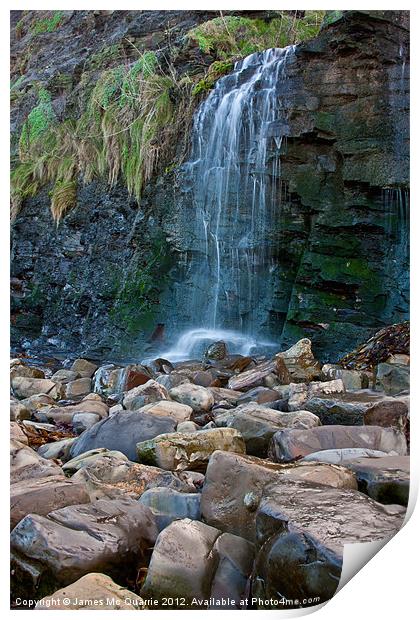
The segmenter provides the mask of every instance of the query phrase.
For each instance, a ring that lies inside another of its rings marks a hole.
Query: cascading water
[[[189,233],[184,272],[175,293],[175,309],[183,308],[188,298],[188,310],[180,313],[184,316],[189,312],[189,325],[194,328],[182,334],[177,345],[165,354],[169,357],[175,355],[179,359],[197,353],[197,343],[212,339],[222,338],[232,345],[231,352],[237,352],[257,347],[267,330],[273,288],[270,284],[270,275],[274,268],[277,245],[275,229],[281,202],[280,157],[283,140],[287,133],[286,111],[279,105],[278,95],[286,86],[288,65],[294,57],[294,45],[283,49],[271,49],[251,55],[236,63],[232,73],[220,79],[196,113],[193,126],[191,159],[184,167],[185,185],[191,195],[191,207],[181,227]]]

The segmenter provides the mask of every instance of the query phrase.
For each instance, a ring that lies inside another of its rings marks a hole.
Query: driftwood
[[[45,430],[40,427],[36,427],[20,423],[19,426],[27,437],[29,446],[36,450],[44,444],[71,438],[75,436],[74,434],[63,429],[61,430],[57,427],[56,431]]]
[[[283,358],[275,358],[259,364],[251,369],[230,378],[228,384],[229,389],[241,391],[244,390],[248,390],[261,385],[265,377],[274,372],[279,378],[282,384],[291,382]]]
[[[352,369],[370,369],[378,364],[387,360],[390,355],[395,354],[405,354],[409,355],[410,335],[410,323],[408,321],[401,323],[388,326],[380,330],[365,343],[355,350],[342,358],[339,363],[345,368]]]

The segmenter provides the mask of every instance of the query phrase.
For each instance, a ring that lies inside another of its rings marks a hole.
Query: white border
[[[418,508],[402,530],[361,570],[350,581],[328,604],[307,610],[265,611],[241,611],[241,616],[266,617],[279,614],[284,617],[303,615],[317,611],[319,620],[344,620],[358,618],[378,618],[394,620],[402,616],[410,620],[419,606],[416,599],[419,564],[415,543],[419,540],[420,518]],[[3,83],[1,102],[2,144],[0,172],[2,176],[3,197],[1,214],[4,219],[1,228],[1,249],[4,253],[0,275],[4,299],[8,300],[8,285],[9,193],[9,114],[8,89],[9,83],[9,10],[25,9],[38,10],[86,10],[86,3],[78,1],[34,2],[17,0],[1,8],[2,41],[4,45],[1,56]],[[289,3],[267,2],[260,6],[255,2],[233,0],[229,3],[208,1],[201,6],[187,0],[176,3],[155,0],[155,2],[124,2],[124,10],[216,10],[317,9],[339,10],[344,9],[366,9],[366,2],[345,3],[325,1],[318,4],[303,1],[296,4]],[[419,349],[418,324],[413,320],[411,329],[412,335],[412,426],[411,489],[417,495],[419,464],[419,433],[418,390],[415,374],[418,369]],[[0,605],[7,615],[23,614],[30,612],[9,610],[8,523],[8,466],[4,462],[1,471],[3,505],[1,534],[5,538],[2,542],[3,554]],[[9,305],[4,301],[1,308],[1,334],[2,350],[0,379],[4,406],[2,439],[5,443],[1,452],[5,462],[8,454],[7,398],[9,387],[8,359],[9,355]],[[411,10],[411,44],[413,49],[411,71],[411,110],[416,111],[420,110],[418,98],[419,18],[414,2],[404,2],[404,10]],[[415,243],[412,252],[412,308],[417,308],[419,289],[417,285],[418,248]],[[418,184],[412,188],[412,239],[418,232]],[[369,10],[397,10],[396,3],[370,1]],[[417,146],[419,142],[417,115],[413,112],[411,116],[412,128],[412,145]],[[116,2],[103,1],[89,3],[89,9],[116,9]],[[168,617],[167,611],[141,611],[142,617],[157,619]],[[411,170],[419,170],[418,155],[412,146],[411,159]],[[91,620],[104,617],[100,611],[78,611],[78,616],[88,613]],[[220,618],[237,612],[205,611]],[[185,617],[185,611],[172,611],[169,615],[175,619]],[[188,618],[200,618],[203,611],[188,611]],[[133,612],[119,611],[117,617]],[[51,620],[51,613],[43,611],[34,613],[47,614]],[[55,614],[69,614],[73,612],[59,612]]]

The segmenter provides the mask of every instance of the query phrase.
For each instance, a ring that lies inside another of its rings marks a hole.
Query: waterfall
[[[267,328],[273,292],[269,277],[274,268],[277,245],[275,230],[281,204],[280,153],[287,134],[286,110],[279,104],[279,95],[287,86],[287,68],[294,55],[294,45],[283,49],[271,49],[251,55],[236,63],[232,73],[219,79],[212,91],[196,112],[193,125],[191,158],[184,166],[185,186],[190,195],[191,207],[186,213],[183,229],[187,231],[186,261],[183,280],[178,287],[175,309],[178,315],[185,316],[190,312],[190,329],[182,335],[177,346],[168,353],[189,356],[197,344],[197,339],[202,341],[219,336],[244,351],[257,346],[261,335],[268,332]],[[186,299],[189,305],[183,312]]]

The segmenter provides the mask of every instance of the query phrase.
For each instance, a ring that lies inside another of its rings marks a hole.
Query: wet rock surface
[[[327,600],[333,596],[340,580],[344,544],[386,539],[392,537],[402,525],[405,513],[404,509],[389,512],[383,507],[357,491],[331,489],[327,487],[308,486],[304,483],[282,484],[267,488],[259,506],[256,519],[256,535],[258,550],[252,580],[252,593],[264,599],[298,599],[297,607],[301,606],[300,600],[318,598],[318,603]]]
[[[408,456],[383,456],[378,458],[369,458],[363,457],[346,461],[345,466],[353,471],[356,475],[360,490],[365,492],[375,500],[383,504],[399,504],[404,506],[408,505],[409,489],[410,465]]]
[[[16,593],[24,597],[31,595],[43,596],[54,592],[54,587],[68,585],[89,572],[104,572],[110,576],[131,570],[139,564],[148,546],[153,545],[156,539],[157,531],[153,517],[148,508],[131,499],[123,498],[118,500],[99,500],[93,503],[69,507],[51,512],[48,516],[28,515],[16,526],[11,535],[12,565],[18,578],[15,583]]]
[[[336,425],[338,426],[325,426],[299,431],[292,428],[276,432],[271,441],[269,451],[269,457],[278,462],[288,462],[305,456],[310,453],[325,449],[360,447],[387,452],[393,452],[404,456],[408,450],[404,434],[395,429],[371,426],[356,427]]]
[[[265,487],[277,481],[288,480],[304,480],[308,482],[322,483],[336,487],[356,488],[355,478],[347,474],[343,469],[328,465],[324,467],[298,465],[289,467],[246,455],[237,455],[219,451],[214,453],[210,460],[207,470],[202,494],[201,509],[204,520],[210,525],[245,538],[251,541],[255,541],[255,515]]]

